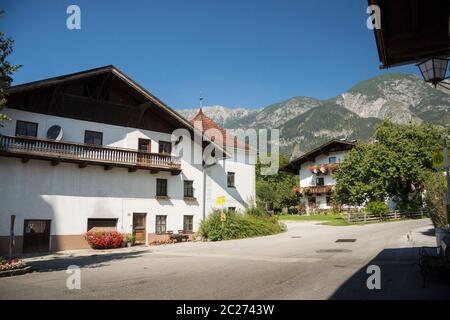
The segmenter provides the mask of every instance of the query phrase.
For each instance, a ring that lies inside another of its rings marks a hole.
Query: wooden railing
[[[315,186],[305,187],[306,190],[307,188],[307,193],[310,194],[314,194],[331,193],[332,191],[332,186],[330,185],[326,185],[322,186]]]
[[[419,219],[428,216],[428,212],[423,209],[413,212],[398,211],[398,210],[390,212],[384,215],[375,214],[363,211],[361,212],[351,212],[347,213],[347,223],[356,223],[387,220],[410,219]]]
[[[76,162],[97,163],[102,164],[119,165],[127,167],[135,166],[139,168],[155,168],[181,170],[181,165],[180,158],[169,155],[141,152],[134,150],[109,147],[87,145],[74,143],[40,139],[29,137],[20,137],[0,136],[0,152],[12,155],[36,157],[52,160],[76,160]]]

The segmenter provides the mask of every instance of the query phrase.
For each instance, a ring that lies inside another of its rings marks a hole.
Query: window
[[[336,157],[329,157],[329,164],[333,164],[337,163],[337,161]]]
[[[36,123],[18,120],[16,124],[16,136],[20,136],[37,137],[37,134],[38,124]]]
[[[228,207],[228,212],[231,213],[235,213],[236,211],[236,207]]]
[[[94,231],[107,230],[116,230],[117,228],[117,219],[101,218],[90,218],[88,219],[88,223],[87,230],[89,231],[94,228]]]
[[[151,140],[147,139],[138,138],[138,151],[143,152],[151,152]]]
[[[324,186],[324,178],[322,177],[317,177],[316,180],[316,186]]]
[[[332,206],[332,203],[331,198],[332,197],[328,196],[326,198],[326,206]]]
[[[309,197],[308,200],[308,205],[311,206],[315,205],[316,203],[316,198],[314,197]]]
[[[171,154],[172,150],[172,146],[171,142],[161,141],[159,141],[159,153],[162,154]]]
[[[235,173],[233,172],[228,172],[227,175],[227,186],[230,187],[235,187]]]
[[[167,196],[167,179],[157,179],[157,196]]]
[[[184,180],[184,197],[193,198],[194,196],[194,194],[193,181]]]
[[[84,143],[90,145],[98,146],[102,146],[103,142],[103,134],[102,132],[98,132],[86,130],[85,132]]]
[[[156,234],[162,234],[166,233],[166,216],[162,215],[157,215],[156,218],[156,231],[155,229]]]
[[[186,232],[193,232],[193,216],[191,215],[186,215],[184,216],[183,225],[183,231]]]

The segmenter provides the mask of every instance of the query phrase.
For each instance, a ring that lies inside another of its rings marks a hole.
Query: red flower
[[[100,249],[117,248],[121,246],[124,240],[124,235],[116,231],[88,231],[85,235],[86,240],[92,248],[96,249]]]

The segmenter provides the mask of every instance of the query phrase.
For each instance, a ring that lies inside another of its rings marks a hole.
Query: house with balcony
[[[343,139],[334,139],[306,153],[292,161],[281,170],[298,175],[301,197],[301,202],[309,213],[318,210],[327,210],[332,208],[332,199],[331,197],[336,180],[333,176],[333,172],[339,170],[339,165],[345,158],[347,154],[356,144],[355,140],[350,141]]]
[[[138,243],[147,244],[156,239],[167,239],[172,232],[195,235],[201,222],[215,206],[215,198],[226,197],[227,208],[239,210],[248,206],[255,197],[255,152],[248,148],[212,139],[113,65],[14,86],[10,88],[6,107],[1,112],[11,118],[0,125],[0,181],[0,254],[8,252],[11,216],[15,215],[13,252],[45,252],[88,247],[82,234],[93,229],[106,228],[134,234]],[[250,161],[243,161],[228,152],[236,149],[245,154]],[[173,134],[181,129],[185,136]],[[214,151],[207,154],[205,150],[211,147]]]

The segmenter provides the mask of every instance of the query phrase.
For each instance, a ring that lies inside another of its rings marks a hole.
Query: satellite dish
[[[60,141],[63,137],[63,132],[62,128],[58,125],[54,125],[50,127],[47,132],[47,138],[51,140]]]

